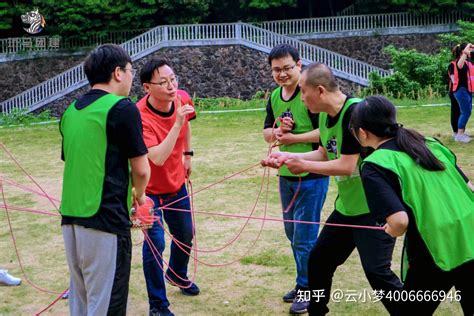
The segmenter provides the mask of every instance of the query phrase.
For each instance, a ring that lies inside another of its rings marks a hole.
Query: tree
[[[394,70],[394,74],[390,76],[382,78],[375,73],[370,75],[370,84],[366,92],[371,93],[382,93],[397,97],[407,97],[416,98],[421,95],[432,95],[434,90],[438,95],[443,95],[447,94],[447,69],[449,62],[454,59],[449,49],[444,48],[437,54],[428,54],[420,53],[415,50],[398,49],[392,46],[390,46],[384,49],[392,58],[391,66]],[[473,42],[474,36],[474,23],[459,21],[460,29],[459,33],[446,34],[438,35],[445,46],[450,47],[465,42]]]
[[[161,25],[166,24],[189,24],[202,22],[209,14],[209,8],[212,3],[212,0],[156,0],[156,4],[158,9],[154,17],[156,22]]]
[[[240,4],[242,8],[264,9],[266,9],[285,6],[295,7],[297,3],[297,0],[240,0]]]
[[[448,47],[452,47],[455,45],[463,43],[474,43],[474,23],[470,22],[462,21],[458,21],[459,28],[459,32],[455,33],[441,34],[438,36],[444,45]]]
[[[48,29],[50,33],[65,36],[77,35],[89,33],[100,35],[115,30],[117,31],[130,29],[130,25],[133,25],[133,29],[150,28],[153,24],[153,16],[157,10],[156,0],[112,1],[114,0],[85,0],[81,1],[73,0],[68,1],[46,2],[42,0],[33,0],[33,5],[39,8],[48,23]]]
[[[426,0],[422,1],[416,0],[355,0],[353,2],[356,8],[356,14],[373,14],[383,12],[383,13],[390,12],[410,12],[418,14],[422,14],[426,13],[431,14],[438,14],[457,10],[461,10],[469,16],[473,16],[474,6],[469,0]]]

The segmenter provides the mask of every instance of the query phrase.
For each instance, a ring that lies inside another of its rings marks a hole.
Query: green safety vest
[[[360,176],[359,172],[359,168],[355,168],[354,173],[349,176],[334,176],[338,189],[338,196],[335,203],[335,208],[341,213],[347,216],[355,216],[369,213],[369,209],[367,203]],[[327,156],[329,160],[340,159],[340,154],[344,129],[349,128],[346,126],[341,126],[346,112],[352,105],[362,101],[358,98],[348,98],[342,109],[337,122],[333,127],[327,127],[329,117],[327,113],[320,113],[319,121],[320,137],[321,146],[326,147]],[[358,166],[362,162],[359,158]]]
[[[271,101],[272,110],[275,118],[278,118],[284,112],[288,110],[292,112],[295,125],[294,129],[292,131],[293,134],[302,134],[314,130],[307,108],[301,100],[300,96],[301,92],[293,99],[290,101],[286,102],[281,99],[281,86],[272,92]],[[313,147],[312,143],[306,142],[304,143],[297,143],[289,145],[282,145],[279,147],[281,152],[302,153],[313,151]],[[303,177],[309,174],[308,172],[298,174],[294,174],[289,171],[286,165],[284,165],[279,168],[278,174],[282,176]],[[281,126],[281,122],[277,120],[277,127]]]
[[[429,171],[420,166],[405,152],[383,149],[377,150],[364,160],[364,163],[370,162],[395,173],[399,179],[403,200],[413,211],[416,226],[434,261],[439,268],[445,271],[449,271],[474,258],[474,195],[456,168],[456,158],[452,152],[434,139],[427,138],[426,143],[431,152],[443,163],[446,169],[442,171]],[[411,243],[407,240],[408,249]]]
[[[63,148],[65,160],[61,206],[60,213],[65,216],[85,218],[95,215],[99,210],[102,198],[103,186],[105,175],[105,169],[107,145],[107,138],[106,129],[108,113],[117,103],[126,97],[107,94],[79,111],[75,106],[75,100],[66,110],[61,120],[60,129],[63,136]],[[131,201],[131,181],[129,181],[129,196],[127,201]]]

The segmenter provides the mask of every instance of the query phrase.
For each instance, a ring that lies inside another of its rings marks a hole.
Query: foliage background
[[[387,12],[406,12],[437,14],[454,10],[462,11],[469,16],[473,16],[474,10],[474,4],[468,0],[428,0],[424,1],[406,0],[343,0],[339,1],[325,0],[115,0],[13,0],[7,1],[1,0],[0,5],[0,23],[1,37],[15,37],[24,35],[20,15],[37,7],[45,18],[47,26],[42,34],[67,36],[85,34],[90,36],[95,34],[100,35],[107,32],[131,29],[142,29],[164,24],[215,23],[242,21],[256,21],[315,17],[320,16],[335,16],[339,11],[354,3],[355,14],[375,14]]]
[[[438,36],[444,47],[440,52],[433,54],[420,53],[415,50],[398,49],[392,46],[385,47],[385,52],[391,56],[392,60],[391,67],[394,72],[393,75],[383,78],[375,73],[370,74],[370,85],[364,92],[365,95],[372,94],[382,94],[397,98],[401,98],[408,97],[414,99],[438,97],[447,95],[447,85],[448,81],[447,70],[449,64],[454,58],[451,52],[451,48],[458,44],[474,42],[474,22],[459,21],[460,31],[456,33],[442,34]]]

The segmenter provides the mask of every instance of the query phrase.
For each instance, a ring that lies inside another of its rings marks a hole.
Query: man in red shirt
[[[151,177],[145,192],[155,203],[155,216],[161,218],[148,231],[148,235],[156,248],[160,253],[156,260],[147,241],[143,244],[143,266],[149,299],[150,311],[149,315],[174,315],[168,308],[170,304],[167,298],[163,274],[164,266],[161,257],[165,247],[164,232],[162,227],[164,218],[172,235],[181,243],[187,246],[180,246],[187,251],[182,251],[174,241],[171,244],[169,264],[165,277],[173,285],[179,286],[183,295],[198,295],[200,291],[197,285],[188,280],[187,271],[190,250],[192,246],[193,230],[192,219],[190,211],[190,202],[184,181],[191,175],[191,158],[193,154],[191,147],[191,131],[189,121],[196,117],[191,98],[184,90],[178,90],[178,80],[172,68],[163,60],[153,58],[145,64],[141,70],[140,78],[147,95],[137,103],[142,119],[144,140],[149,152],[148,156],[151,168]],[[158,208],[165,205],[175,209],[181,209],[187,211],[163,210]]]

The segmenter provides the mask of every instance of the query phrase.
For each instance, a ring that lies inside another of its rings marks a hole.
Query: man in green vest
[[[351,225],[376,226],[376,222],[369,212],[358,169],[363,149],[348,129],[353,105],[361,100],[342,93],[332,72],[325,64],[317,63],[308,66],[303,70],[300,81],[302,100],[312,113],[320,113],[319,121],[321,145],[318,150],[307,153],[287,153],[279,152],[271,154],[262,164],[280,168],[284,164],[292,173],[311,172],[335,177],[338,190],[338,196],[335,203],[335,209],[326,221],[328,223]],[[395,239],[380,230],[376,230],[346,227],[324,226],[309,259],[309,288],[312,296],[309,311],[311,315],[325,315],[329,310],[327,306],[330,298],[332,277],[338,266],[343,264],[355,248],[357,248],[366,277],[374,290],[393,291],[400,289],[402,285],[399,279],[390,268]],[[382,302],[390,313],[394,312],[395,304],[383,297]]]
[[[71,315],[126,315],[131,259],[131,240],[129,211],[132,203],[132,185],[135,189],[133,199],[140,205],[145,204],[145,189],[150,173],[147,156],[147,149],[143,141],[141,120],[138,109],[128,97],[134,74],[129,54],[119,45],[106,44],[97,48],[88,56],[84,63],[84,71],[92,89],[78,98],[66,110],[61,119],[60,130],[62,137],[62,158],[65,162],[61,205],[62,229],[70,275],[69,309]]]
[[[272,71],[273,77],[279,87],[273,91],[267,105],[267,113],[264,125],[264,137],[267,142],[278,144],[280,151],[305,153],[317,149],[319,145],[318,114],[311,114],[301,100],[301,93],[298,84],[300,79],[301,63],[298,51],[287,43],[273,48],[268,58]],[[283,212],[283,218],[289,221],[284,223],[285,233],[290,242],[296,265],[296,284],[292,290],[283,296],[283,301],[293,303],[288,311],[292,314],[306,313],[309,302],[295,299],[299,292],[308,290],[308,260],[310,252],[316,242],[319,229],[319,225],[309,225],[290,221],[300,221],[319,222],[321,210],[325,200],[329,183],[329,177],[315,173],[293,173],[283,166],[279,170],[279,190]]]

